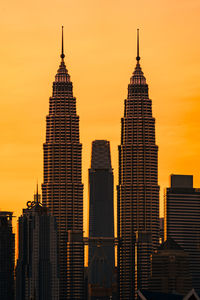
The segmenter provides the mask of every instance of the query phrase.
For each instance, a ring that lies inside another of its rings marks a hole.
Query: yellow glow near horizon
[[[52,92],[52,83],[60,61],[61,33],[61,25],[64,25],[65,39],[65,61],[74,85],[74,95],[77,99],[77,110],[80,117],[80,134],[83,147],[83,182],[85,186],[84,200],[85,214],[85,229],[86,231],[88,193],[87,188],[87,173],[90,165],[91,143],[94,139],[108,139],[111,143],[112,163],[117,184],[118,153],[117,146],[120,142],[120,120],[123,115],[124,100],[127,95],[127,87],[136,63],[136,29],[140,28],[140,46],[141,65],[149,85],[149,93],[153,103],[153,114],[156,119],[156,133],[159,150],[159,183],[161,187],[161,204],[163,189],[169,185],[169,177],[170,173],[193,174],[196,187],[200,187],[200,118],[200,38],[198,31],[200,24],[200,0],[163,1],[103,0],[70,0],[16,1],[12,0],[7,3],[2,1],[0,22],[1,32],[0,63],[1,67],[0,78],[0,128],[1,132],[0,147],[0,210],[12,210],[16,216],[20,215],[28,200],[32,200],[37,180],[42,184],[43,178],[43,154],[42,145],[45,140],[45,117],[48,112],[49,98]]]

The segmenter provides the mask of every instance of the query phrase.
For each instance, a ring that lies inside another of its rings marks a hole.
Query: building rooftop
[[[183,296],[182,295],[170,294],[162,293],[158,292],[154,292],[145,290],[140,290],[142,291],[138,291],[139,297],[139,299],[146,300],[183,300]]]
[[[92,154],[91,165],[91,169],[112,169],[111,165],[110,146],[110,142],[106,140],[96,140],[92,142]]]
[[[175,240],[169,237],[166,241],[162,243],[158,249],[159,250],[182,250],[183,252],[183,249],[174,241]]]
[[[193,175],[178,175],[172,174],[170,178],[171,178],[171,188],[191,188],[189,189],[193,188]]]

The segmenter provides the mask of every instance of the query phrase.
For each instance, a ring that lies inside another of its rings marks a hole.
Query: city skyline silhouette
[[[2,35],[1,58],[1,121],[0,128],[2,133],[0,159],[1,165],[0,175],[1,181],[1,209],[13,211],[18,217],[25,203],[32,198],[37,178],[41,184],[43,174],[42,147],[45,136],[45,117],[48,111],[48,98],[51,92],[51,83],[59,62],[60,44],[60,26],[65,25],[65,39],[66,63],[71,75],[77,100],[77,109],[80,116],[80,134],[83,147],[84,218],[84,229],[87,235],[88,226],[87,221],[88,198],[87,193],[87,173],[90,159],[91,141],[95,139],[108,139],[111,144],[111,157],[115,175],[115,187],[117,175],[117,146],[120,140],[120,121],[123,111],[123,100],[126,96],[126,88],[129,77],[134,68],[136,52],[135,28],[140,27],[141,37],[141,53],[143,69],[148,79],[156,124],[156,137],[159,148],[159,184],[161,188],[160,201],[163,202],[162,191],[168,185],[170,173],[194,174],[194,186],[198,186],[200,179],[198,173],[200,162],[198,153],[200,146],[198,139],[199,91],[198,76],[200,60],[198,55],[200,43],[195,31],[199,23],[198,16],[199,6],[197,1],[182,4],[180,12],[178,4],[158,5],[153,1],[150,6],[145,0],[142,4],[128,2],[118,3],[113,8],[113,1],[108,4],[103,3],[91,5],[91,1],[86,1],[84,6],[79,2],[80,7],[74,4],[70,7],[66,4],[58,5],[53,23],[50,24],[53,2],[41,3],[41,9],[38,13],[35,6],[27,4],[20,12],[14,3],[8,14],[8,6],[4,5],[1,18]],[[184,16],[188,16],[188,25],[184,24]],[[47,12],[43,20],[41,17],[46,8]],[[115,205],[116,210],[116,189],[114,189]],[[30,19],[26,16],[31,9]],[[83,18],[82,10],[88,18]],[[20,18],[15,16],[18,11]],[[121,14],[122,22],[118,21]],[[77,16],[76,21],[72,16]]]

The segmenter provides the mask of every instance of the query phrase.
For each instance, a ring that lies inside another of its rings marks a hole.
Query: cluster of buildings
[[[171,186],[166,189],[164,203],[164,218],[159,218],[158,152],[158,147],[155,140],[155,119],[152,115],[152,102],[148,94],[148,86],[140,65],[139,46],[139,34],[138,36],[136,66],[128,86],[128,95],[124,102],[124,115],[121,120],[121,142],[118,148],[119,156],[119,175],[117,189],[117,239],[114,235],[114,212],[113,201],[114,181],[109,140],[96,140],[92,142],[91,164],[88,175],[89,181],[89,237],[83,237],[83,195],[82,172],[82,147],[79,136],[79,117],[76,111],[76,99],[73,95],[73,86],[64,61],[63,36],[62,31],[62,45],[61,62],[53,83],[53,93],[49,100],[49,113],[46,118],[46,140],[43,146],[44,154],[44,180],[42,186],[42,200],[37,188],[33,201],[29,201],[18,220],[18,257],[15,269],[15,237],[12,230],[12,212],[0,212],[0,299],[9,300],[75,300],[82,299],[95,300],[118,299],[122,300],[141,299],[199,299],[200,285],[200,189],[193,188],[193,176],[185,175],[171,175]],[[88,249],[88,265],[85,264],[86,248]]]

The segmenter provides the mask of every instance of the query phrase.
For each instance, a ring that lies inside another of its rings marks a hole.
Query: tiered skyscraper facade
[[[89,170],[89,245],[89,265],[88,269],[89,299],[107,299],[113,295],[114,271],[115,264],[114,251],[114,221],[113,198],[113,170],[111,165],[110,144],[107,140],[95,140],[92,144],[92,152],[91,167]]]
[[[12,217],[13,213],[11,212],[4,211],[0,211],[0,299],[13,300],[15,299],[14,286],[14,274],[15,254],[15,236],[12,229]]]
[[[61,62],[53,83],[53,94],[50,98],[49,109],[49,114],[46,120],[46,141],[44,144],[44,182],[42,186],[43,202],[50,210],[56,218],[58,229],[58,242],[60,275],[60,300],[72,299],[83,299],[84,281],[84,267],[83,240],[81,237],[83,233],[83,187],[81,175],[82,146],[79,140],[79,117],[76,112],[76,99],[73,95],[73,88],[72,83],[64,62],[63,43],[63,35],[62,37],[62,47]],[[72,249],[83,249],[80,251],[75,251]]]
[[[148,86],[145,78],[140,66],[139,47],[139,37],[138,35],[137,63],[128,87],[128,96],[124,104],[124,116],[121,120],[121,144],[119,147],[119,184],[117,188],[118,194],[118,237],[119,241],[118,254],[118,279],[119,299],[134,299],[137,289],[147,289],[150,272],[150,256],[153,250],[158,246],[159,238],[159,197],[158,174],[158,148],[155,142],[155,120],[152,116],[152,102],[149,98],[148,93]]]

